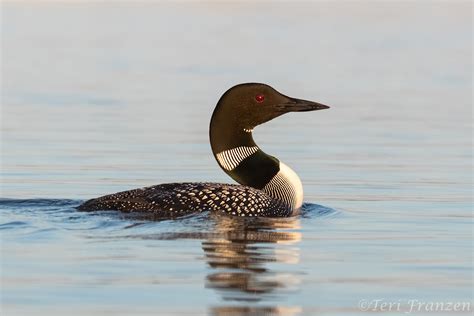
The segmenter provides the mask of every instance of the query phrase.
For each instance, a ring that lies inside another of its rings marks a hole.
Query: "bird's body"
[[[172,218],[205,211],[218,212],[238,216],[288,217],[294,211],[284,203],[259,190],[246,186],[230,184],[190,182],[192,183],[169,183],[121,192],[105,196],[85,202],[80,208],[87,210],[117,210],[127,212],[151,212],[163,217]]]
[[[116,193],[87,201],[78,209],[88,211],[99,210],[117,210],[127,212],[151,212],[162,217],[177,217],[207,211],[238,216],[283,217],[294,215],[303,203],[303,189],[300,179],[294,171],[276,158],[266,154],[255,143],[252,136],[252,128],[290,111],[309,111],[329,108],[319,103],[291,98],[281,94],[272,88],[263,84],[252,83],[238,85],[228,90],[220,99],[212,116],[210,127],[210,140],[213,153],[220,167],[231,177],[242,185],[211,183],[170,183]]]

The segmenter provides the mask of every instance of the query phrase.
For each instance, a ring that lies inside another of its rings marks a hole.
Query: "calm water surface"
[[[361,315],[364,303],[379,300],[401,304],[389,314],[403,314],[410,311],[409,301],[471,303],[461,314],[471,314],[473,306],[472,269],[472,61],[471,3],[456,2],[333,2],[261,4],[240,3],[226,4],[53,4],[3,3],[2,19],[2,188],[0,206],[1,260],[1,315]],[[174,181],[208,181],[231,182],[213,160],[208,141],[208,121],[219,96],[233,84],[250,81],[265,82],[286,94],[332,105],[329,111],[289,114],[256,129],[254,136],[262,148],[296,169],[304,184],[306,205],[302,216],[287,219],[245,220],[205,214],[173,221],[156,221],[108,212],[80,213],[74,208],[88,198],[132,188]],[[386,311],[376,308],[366,313],[387,315]],[[422,308],[415,315],[434,314]],[[459,314],[445,309],[441,315]]]

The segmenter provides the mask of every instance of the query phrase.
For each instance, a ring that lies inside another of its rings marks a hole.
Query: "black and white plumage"
[[[216,158],[220,166],[225,170],[230,171],[234,169],[246,158],[250,156],[259,150],[258,146],[249,147],[245,146],[235,147],[237,148],[228,149],[216,154]]]
[[[160,217],[173,218],[206,211],[238,216],[283,217],[294,215],[303,203],[303,189],[300,179],[294,171],[276,158],[264,153],[253,140],[252,132],[255,127],[288,112],[321,110],[329,107],[318,103],[287,97],[266,84],[251,83],[238,85],[228,90],[220,99],[211,118],[210,131],[210,141],[213,153],[220,168],[241,185],[213,183],[169,183],[121,192],[89,200],[78,207],[79,210],[89,211],[100,210],[116,210],[126,212],[146,212],[156,214]]]
[[[174,183],[162,184],[108,195],[85,202],[80,208],[90,210],[99,210],[110,209],[128,212],[151,212],[164,217],[172,218],[200,212],[209,211],[239,216],[287,217],[292,211],[285,203],[273,198],[261,191],[250,187],[240,185],[213,183],[194,183]]]

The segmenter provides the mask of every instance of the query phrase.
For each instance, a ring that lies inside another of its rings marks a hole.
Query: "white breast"
[[[282,200],[293,208],[293,210],[299,209],[302,205],[303,201],[303,187],[300,179],[296,173],[292,169],[282,162],[280,160],[279,166],[280,170],[272,179],[263,189],[269,195],[278,199]]]

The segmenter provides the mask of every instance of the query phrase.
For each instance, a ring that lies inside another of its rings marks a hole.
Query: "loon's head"
[[[270,196],[281,201],[293,210],[300,208],[303,200],[303,189],[301,181],[295,172],[276,158],[267,154],[260,149],[254,141],[252,135],[253,128],[272,119],[289,112],[312,111],[330,108],[328,106],[318,103],[289,97],[280,93],[268,85],[257,83],[246,83],[237,85],[225,92],[218,102],[211,119],[210,128],[210,142],[213,153],[221,168],[231,177],[240,184],[262,190]]]
[[[219,116],[220,120],[227,121],[233,127],[238,127],[245,130],[251,130],[255,127],[288,112],[295,112],[321,110],[329,108],[329,106],[310,101],[293,98],[282,94],[266,84],[256,83],[243,83],[235,86],[226,91],[219,101],[214,112],[213,116]]]

